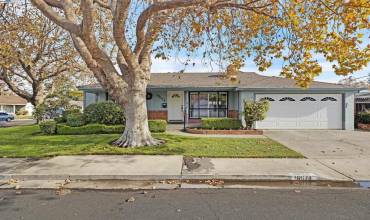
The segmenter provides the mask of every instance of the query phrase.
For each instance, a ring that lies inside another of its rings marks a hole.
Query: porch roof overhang
[[[208,87],[199,87],[177,86],[173,85],[175,86],[149,86],[148,85],[147,90],[160,90],[179,91],[236,91],[237,87],[226,87],[222,86]]]

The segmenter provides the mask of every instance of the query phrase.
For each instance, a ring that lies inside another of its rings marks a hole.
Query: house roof
[[[212,73],[209,72],[205,73],[152,73],[148,88],[223,88],[246,89],[301,89],[296,84],[295,80],[280,77],[270,76],[263,76],[253,72],[240,72],[236,81],[234,82],[224,77],[223,73]],[[309,89],[335,89],[339,90],[346,89],[350,89],[357,90],[345,85],[313,81]],[[79,87],[83,90],[98,89],[102,89],[98,83],[90,85]]]
[[[0,96],[0,105],[26,105],[27,103],[28,102],[24,99],[18,96],[14,95],[3,95],[5,96]]]

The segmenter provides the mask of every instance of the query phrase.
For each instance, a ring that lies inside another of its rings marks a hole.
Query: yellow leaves
[[[191,25],[193,30],[198,34],[200,34],[202,31],[203,30],[202,25],[201,25],[198,23],[194,21],[191,23]]]
[[[225,73],[226,77],[232,81],[236,81],[237,79],[238,74],[241,68],[244,64],[242,59],[236,59],[232,61],[232,62],[227,68]]]

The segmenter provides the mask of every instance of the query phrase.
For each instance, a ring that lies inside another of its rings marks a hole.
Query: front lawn
[[[119,135],[102,134],[100,135],[60,135],[48,136],[40,134],[38,126],[34,125],[32,126],[23,126],[8,128],[0,128],[0,157],[41,157],[63,155],[78,155],[101,154],[132,154],[155,155],[182,155],[200,157],[223,157],[280,158],[300,158],[304,156],[268,138],[252,138],[248,139],[236,138],[216,138],[188,137],[161,133],[153,134],[155,138],[161,139],[166,141],[165,145],[154,147],[144,147],[131,149],[129,148],[118,148],[108,144],[119,137]]]

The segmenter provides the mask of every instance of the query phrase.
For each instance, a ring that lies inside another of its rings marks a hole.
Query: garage
[[[270,107],[265,120],[256,123],[256,128],[259,129],[343,129],[342,120],[342,94],[256,94],[256,100],[261,100],[265,99],[269,101]]]

